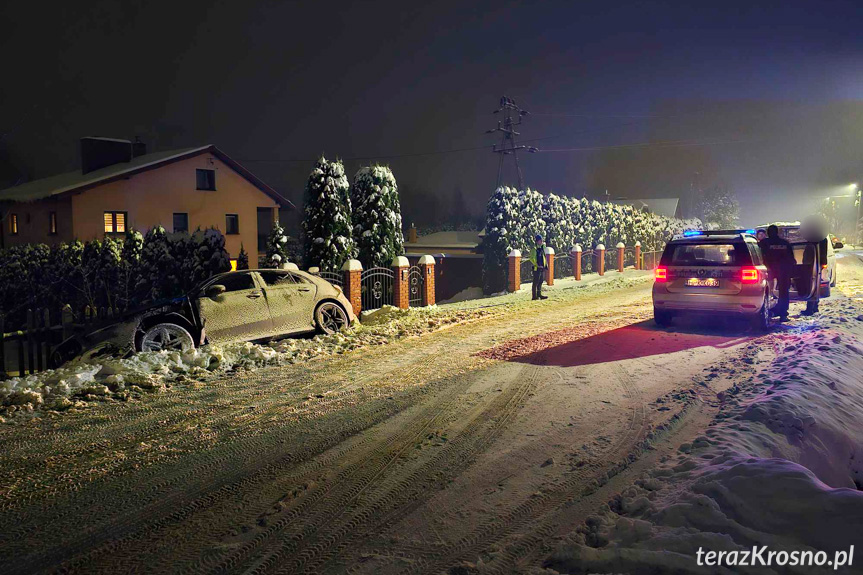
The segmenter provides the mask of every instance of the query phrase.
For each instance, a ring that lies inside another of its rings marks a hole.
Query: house
[[[664,216],[671,218],[681,218],[681,211],[679,198],[650,198],[648,199],[619,199],[611,200],[611,203],[621,205],[630,205],[638,209],[646,212]]]
[[[481,253],[480,247],[485,232],[471,231],[451,231],[437,232],[422,236],[417,236],[415,228],[409,230],[408,240],[403,247],[408,255],[419,254],[417,255],[444,253],[448,255],[461,255]]]
[[[198,228],[218,228],[225,236],[227,249],[232,259],[236,258],[242,244],[250,254],[264,252],[267,237],[281,209],[294,209],[293,204],[213,145],[147,154],[143,143],[105,138],[81,138],[82,170],[30,182],[0,191],[0,211],[2,215],[0,245],[5,247],[29,243],[55,244],[78,239],[83,241],[123,234],[130,228],[144,232],[159,224],[169,231],[193,231]]]

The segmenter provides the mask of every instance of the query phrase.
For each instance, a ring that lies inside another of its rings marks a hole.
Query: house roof
[[[420,247],[425,246],[445,248],[475,248],[481,243],[480,232],[474,231],[444,231],[417,237],[417,242],[406,243],[406,247]]]
[[[81,192],[94,187],[117,180],[206,153],[211,153],[242,176],[253,185],[277,202],[281,206],[295,208],[293,204],[242,166],[212,144],[199,147],[145,154],[132,159],[128,162],[122,162],[83,174],[80,170],[37,180],[9,188],[0,191],[0,201],[30,202],[50,197]]]
[[[649,198],[645,199],[637,199],[611,200],[611,203],[622,205],[630,205],[635,207],[652,213],[669,217],[675,217],[679,203],[679,198]]]

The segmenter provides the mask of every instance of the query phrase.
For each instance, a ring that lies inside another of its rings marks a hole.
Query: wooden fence
[[[101,320],[110,320],[118,315],[118,310],[109,308],[96,309],[90,306],[83,307],[77,322],[71,306],[67,305],[53,313],[47,308],[28,309],[26,313],[26,329],[5,332],[4,318],[0,314],[0,379],[7,377],[12,373],[22,377],[27,374],[32,374],[49,368],[52,350],[60,343],[78,331],[91,329]],[[57,323],[52,324],[52,316]]]

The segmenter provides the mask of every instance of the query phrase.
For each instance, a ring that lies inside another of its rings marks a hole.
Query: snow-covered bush
[[[249,261],[248,254],[245,250],[243,245],[241,242],[241,247],[237,259],[237,270],[244,270],[249,269]]]
[[[125,310],[161,298],[181,295],[206,278],[231,269],[223,235],[217,230],[198,231],[192,236],[185,232],[167,234],[163,228],[157,226],[148,232],[146,238],[132,229],[121,239],[111,236],[83,243],[77,240],[51,247],[41,244],[16,246],[0,251],[0,315],[4,317],[5,329],[19,329],[25,326],[27,309],[48,308],[51,312],[51,322],[59,322],[59,310],[69,304],[75,316],[79,316],[85,307]]]
[[[312,171],[306,185],[304,207],[304,219],[302,223],[304,259],[305,267],[318,267],[323,270],[338,270],[346,260],[355,256],[355,247],[352,237],[351,204],[349,194],[349,186],[342,163],[338,160],[331,162],[321,157]]]
[[[279,222],[275,222],[267,240],[265,262],[267,267],[276,268],[280,268],[289,261],[288,246],[289,239]]]
[[[394,257],[401,255],[404,250],[404,240],[402,232],[402,223],[397,183],[389,167],[381,166],[362,167],[356,174],[350,192],[352,210],[353,235],[359,259],[365,268],[389,266]]]
[[[203,231],[198,230],[192,235],[193,257],[191,263],[193,271],[193,280],[187,289],[190,289],[199,283],[217,274],[231,270],[229,255],[225,247],[225,237],[220,231],[214,228],[209,228]],[[184,269],[191,266],[184,265]]]
[[[487,206],[486,233],[483,245],[484,258],[483,267],[484,289],[485,293],[492,293],[500,291],[506,287],[507,256],[512,249],[518,248],[522,236],[523,222],[520,211],[518,190],[507,186],[502,186],[497,189],[490,199]]]

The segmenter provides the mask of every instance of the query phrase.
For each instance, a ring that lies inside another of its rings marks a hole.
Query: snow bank
[[[801,321],[793,330],[771,337],[777,356],[762,381],[743,381],[719,397],[726,404],[704,435],[682,448],[685,453],[665,462],[615,498],[603,510],[566,538],[544,565],[560,572],[693,573],[722,572],[695,565],[697,549],[738,551],[764,545],[775,550],[826,551],[832,559],[834,552],[858,544],[863,527],[863,311],[859,303],[846,300],[822,304],[825,314],[817,320]],[[811,568],[787,568],[787,572],[813,572]],[[735,572],[751,572],[739,566]]]
[[[357,324],[342,332],[326,336],[321,335],[305,339],[287,339],[263,345],[246,342],[205,346],[185,353],[164,351],[139,353],[127,358],[101,358],[73,361],[60,368],[24,377],[0,381],[0,422],[12,415],[30,414],[45,409],[60,411],[73,407],[81,407],[88,401],[127,400],[145,391],[160,392],[168,390],[172,384],[182,383],[190,379],[200,380],[231,370],[306,361],[315,357],[344,353],[370,345],[381,345],[405,337],[424,333],[491,313],[486,310],[461,310],[443,311],[436,307],[401,309],[390,306],[363,315],[364,324]]]

